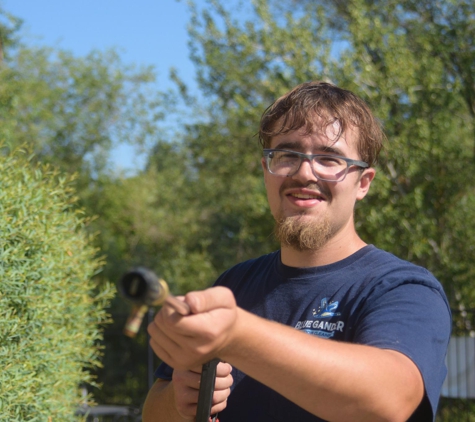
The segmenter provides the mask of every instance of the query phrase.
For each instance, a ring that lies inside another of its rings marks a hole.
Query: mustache
[[[325,196],[329,200],[331,200],[332,196],[330,189],[323,183],[319,184],[319,182],[311,181],[307,183],[302,183],[297,180],[287,179],[282,184],[279,189],[281,196],[286,189],[305,188],[321,194]]]

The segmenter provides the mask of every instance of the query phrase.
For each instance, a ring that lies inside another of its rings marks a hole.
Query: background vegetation
[[[210,0],[202,10],[190,1],[190,54],[195,65],[201,95],[195,99],[175,73],[170,74],[177,86],[176,93],[151,93],[155,74],[150,70],[126,67],[115,52],[92,52],[86,57],[74,57],[69,52],[31,48],[22,44],[15,19],[3,12],[2,29],[4,56],[0,72],[0,134],[16,143],[29,142],[42,162],[53,161],[66,171],[77,171],[80,202],[89,215],[100,216],[88,228],[98,233],[96,244],[106,256],[105,270],[98,277],[115,282],[126,268],[139,263],[153,268],[167,280],[175,293],[207,287],[222,270],[237,262],[278,248],[271,237],[272,223],[266,203],[259,162],[260,152],[255,134],[260,115],[273,100],[297,84],[316,79],[331,81],[364,97],[383,123],[389,141],[378,166],[378,174],[369,196],[357,209],[358,229],[364,240],[430,269],[444,285],[454,311],[454,333],[473,332],[475,300],[473,256],[475,245],[475,194],[473,184],[475,157],[475,6],[472,0],[327,0],[256,0],[248,2]],[[105,387],[95,393],[101,402],[140,404],[148,387],[140,380],[145,370],[144,333],[134,342],[113,335],[106,343],[105,369],[98,374]],[[150,147],[146,166],[133,176],[112,175],[106,165],[112,146],[122,140]],[[172,118],[176,105],[190,117],[171,130],[165,122]],[[128,307],[117,297],[112,305],[113,316],[126,312]],[[143,362],[124,360],[128,356],[140,356]]]
[[[91,370],[100,364],[100,350],[98,342],[101,338],[100,327],[107,319],[104,309],[113,292],[105,284],[99,289],[92,278],[102,266],[86,229],[87,219],[76,209],[70,177],[62,177],[50,167],[33,164],[24,150],[10,151],[2,144],[0,151],[1,188],[0,193],[0,249],[1,253],[0,266],[0,367],[0,421],[72,421],[78,406],[89,402],[91,398],[81,395],[80,383],[95,383]]]

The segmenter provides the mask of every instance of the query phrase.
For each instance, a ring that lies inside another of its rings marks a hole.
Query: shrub
[[[63,176],[51,167],[33,163],[32,157],[20,149],[10,152],[1,144],[0,149],[0,390],[0,421],[24,421],[59,422],[77,420],[74,413],[83,398],[80,393],[80,382],[93,382],[89,371],[100,364],[100,351],[98,343],[102,335],[101,325],[107,321],[106,307],[112,295],[112,288],[107,285],[98,286],[93,277],[100,269],[102,262],[92,244],[92,240],[86,229],[87,219],[77,208],[71,176]]]

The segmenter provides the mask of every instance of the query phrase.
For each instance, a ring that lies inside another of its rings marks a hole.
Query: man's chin
[[[276,239],[284,246],[290,247],[299,251],[316,250],[320,249],[331,237],[332,231],[328,220],[324,218],[315,219],[317,218],[305,214],[301,214],[282,218],[276,221],[274,232]]]

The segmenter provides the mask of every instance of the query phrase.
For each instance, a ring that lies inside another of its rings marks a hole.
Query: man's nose
[[[315,173],[313,169],[313,165],[311,161],[310,160],[306,158],[302,160],[300,167],[297,172],[293,175],[293,178],[303,179],[308,181],[309,180],[318,180],[318,178]]]

